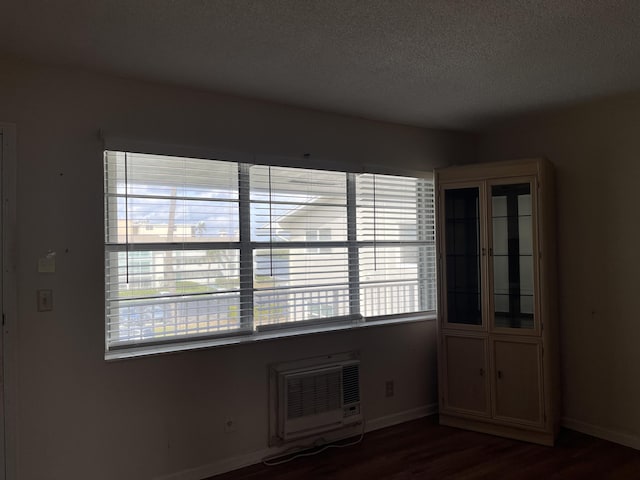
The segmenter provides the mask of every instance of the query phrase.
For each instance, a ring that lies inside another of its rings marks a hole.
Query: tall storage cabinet
[[[556,304],[554,175],[552,165],[544,159],[521,160],[444,168],[436,171],[437,203],[439,291],[438,325],[439,387],[440,423],[553,446],[559,423],[560,393]]]

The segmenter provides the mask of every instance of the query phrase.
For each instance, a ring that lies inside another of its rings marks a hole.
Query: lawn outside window
[[[342,325],[436,310],[435,289],[434,195],[432,175],[422,177],[261,165],[231,161],[176,157],[107,150],[104,154],[106,351],[174,342],[195,342],[207,338],[233,338],[317,324]]]

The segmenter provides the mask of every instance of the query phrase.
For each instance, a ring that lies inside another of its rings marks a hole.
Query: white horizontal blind
[[[250,168],[252,237],[257,246],[254,251],[255,325],[259,326],[337,317],[349,316],[349,263],[347,247],[347,173],[304,169],[262,166],[255,165]]]
[[[362,314],[367,317],[398,314],[427,310],[435,310],[435,239],[434,224],[435,216],[433,183],[425,179],[364,173],[357,178],[357,232],[360,266],[359,270],[360,302]]]
[[[107,349],[143,343],[182,340],[193,337],[243,334],[284,326],[404,313],[435,309],[435,266],[433,200],[433,183],[425,179],[256,165],[242,163],[106,151],[105,156],[105,274]]]
[[[239,208],[238,163],[115,152],[105,152],[105,274],[107,333],[107,345],[166,339],[178,336],[236,332],[245,329],[240,316],[239,252]]]

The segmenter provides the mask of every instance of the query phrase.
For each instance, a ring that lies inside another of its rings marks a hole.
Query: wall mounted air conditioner
[[[360,363],[359,359],[336,360],[332,355],[324,359],[327,363],[290,369],[276,370],[277,406],[276,410],[277,437],[284,442],[342,428],[363,422],[360,401]]]

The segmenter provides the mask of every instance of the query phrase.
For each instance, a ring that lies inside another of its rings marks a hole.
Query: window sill
[[[250,335],[246,335],[186,341],[182,343],[174,343],[146,345],[109,351],[105,353],[105,360],[112,361],[159,355],[187,351],[207,349],[216,347],[231,346],[250,343],[316,334],[382,326],[422,322],[436,321],[436,312],[425,312],[418,314],[412,314],[404,316],[397,316],[385,319],[335,324],[323,324],[264,332],[255,332]]]

